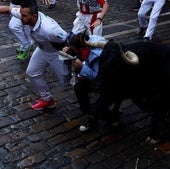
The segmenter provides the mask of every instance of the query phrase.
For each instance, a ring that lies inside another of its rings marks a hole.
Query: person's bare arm
[[[109,8],[109,6],[108,2],[104,2],[106,3],[104,4],[101,12],[99,16],[98,17],[98,18],[91,26],[97,27],[96,26],[100,25],[106,14]]]
[[[0,14],[8,14],[12,11],[11,10],[10,6],[0,6]]]
[[[104,4],[101,12],[99,18],[104,19],[105,16],[109,8],[109,6],[108,2],[104,2],[106,3]]]

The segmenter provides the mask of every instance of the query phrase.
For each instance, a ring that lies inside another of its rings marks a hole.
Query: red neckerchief
[[[97,1],[101,6],[102,8],[105,3],[105,0],[97,0]]]
[[[83,50],[81,54],[80,55],[80,60],[84,61],[87,60],[88,57],[90,53],[90,51],[88,47],[84,47],[86,48],[83,48]]]

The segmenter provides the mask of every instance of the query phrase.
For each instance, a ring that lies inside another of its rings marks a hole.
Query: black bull
[[[152,128],[151,133],[152,137],[159,137],[160,133],[160,123],[164,121],[165,117],[170,109],[170,48],[164,45],[151,42],[141,42],[133,43],[125,45],[121,45],[124,52],[125,51],[129,50],[136,53],[139,58],[139,65],[134,65],[128,64],[122,59],[120,51],[119,45],[112,40],[110,40],[105,46],[102,54],[100,60],[100,70],[97,79],[99,83],[100,92],[100,96],[94,104],[92,111],[94,115],[98,115],[103,114],[110,105],[114,103],[119,108],[122,101],[126,99],[130,99],[140,108],[145,111],[153,112],[151,119]]]

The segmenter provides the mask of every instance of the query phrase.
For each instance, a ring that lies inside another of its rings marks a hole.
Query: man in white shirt
[[[59,59],[58,54],[58,50],[61,50],[65,45],[65,41],[67,33],[65,32],[55,20],[49,17],[38,11],[38,7],[35,0],[24,0],[22,4],[21,3],[21,8],[12,8],[8,6],[0,6],[0,14],[7,14],[9,13],[14,16],[21,19],[22,23],[25,25],[29,25],[30,29],[31,29],[30,34],[34,40],[37,46],[29,62],[26,72],[33,86],[39,93],[41,97],[32,107],[35,110],[41,110],[47,108],[51,108],[55,107],[56,103],[51,94],[45,81],[42,76],[45,71],[46,71],[48,66],[51,66],[57,75],[61,83],[65,84],[69,84],[71,76],[70,73],[70,67],[69,63],[64,65],[63,66],[63,61]]]

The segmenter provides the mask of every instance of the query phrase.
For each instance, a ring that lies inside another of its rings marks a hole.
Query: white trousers
[[[88,29],[89,34],[97,35],[102,36],[102,27],[103,29],[102,23],[96,27],[92,30],[90,28],[91,23],[93,16],[93,14],[82,14],[81,12],[77,12],[76,15],[77,16],[73,23],[72,33],[73,32],[75,34],[77,34],[84,31],[86,29]],[[99,14],[100,13],[96,14],[99,15]]]
[[[145,37],[150,37],[148,38],[152,39],[153,34],[155,30],[158,18],[162,9],[164,5],[166,0],[143,0],[143,1],[140,8],[138,12],[138,18],[140,27],[145,28],[147,28],[146,32],[144,36]],[[149,20],[147,15],[150,10],[151,10],[151,12],[149,18]]]
[[[53,69],[61,83],[64,85],[66,85],[70,84],[71,76],[71,61],[66,61],[60,60],[58,56],[58,52],[52,53],[45,52],[39,48],[37,47],[33,53],[33,54],[29,62],[26,72],[32,84],[36,91],[38,91],[42,99],[47,100],[47,101],[51,99],[52,95],[49,90],[48,86],[43,76],[45,72],[47,72],[49,66]]]

